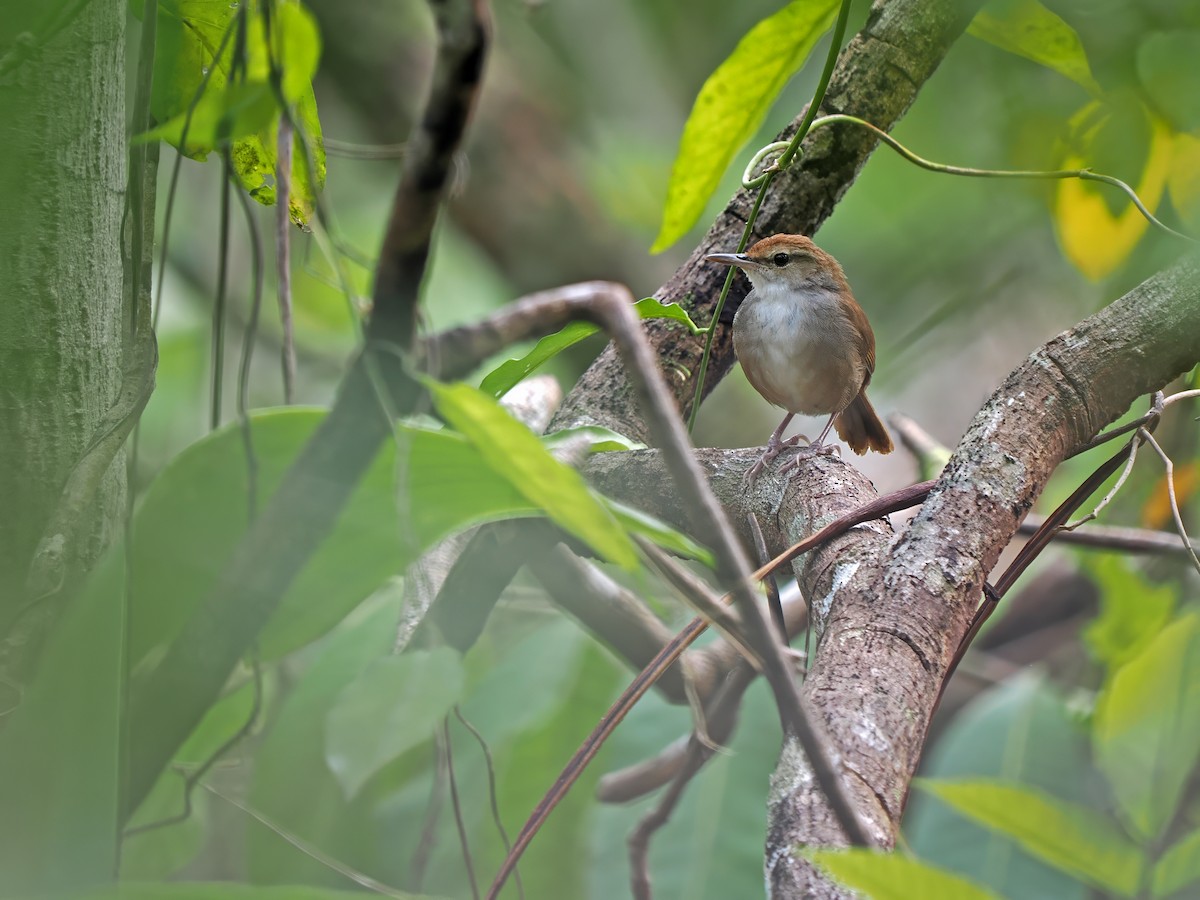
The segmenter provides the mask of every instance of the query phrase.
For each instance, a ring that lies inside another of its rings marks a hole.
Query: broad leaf
[[[968,28],[968,33],[1000,48],[1051,69],[1077,83],[1094,96],[1101,95],[1101,89],[1092,75],[1084,47],[1077,33],[1067,23],[1036,0],[994,0],[975,16]]]
[[[1026,672],[1009,679],[978,696],[961,711],[929,751],[923,769],[933,779],[980,777],[996,778],[1051,790],[1068,800],[1082,800],[1090,761],[1086,733],[1069,715],[1064,703],[1040,673]],[[1012,837],[976,824],[930,794],[917,792],[912,798],[903,823],[911,850],[924,861],[954,871],[1009,897],[1053,897],[1057,900],[1084,900],[1089,890],[1071,877],[1026,853]]]
[[[608,510],[595,498],[579,473],[553,458],[535,434],[513,418],[491,397],[465,384],[447,385],[430,382],[429,386],[439,413],[472,443],[493,473],[510,481],[517,490],[564,529],[590,544],[601,556],[627,569],[637,569],[638,557],[633,543]]]
[[[230,84],[235,41],[226,38],[235,29],[238,4],[222,0],[163,0],[158,4],[159,18],[152,112],[161,125],[135,139],[164,139],[192,158],[203,159],[226,140],[232,139],[233,168],[246,190],[260,203],[273,203],[280,106],[269,81],[270,71],[263,19],[253,3],[247,17],[244,81]],[[293,158],[291,216],[299,225],[308,219],[325,176],[325,153],[311,84],[320,54],[320,38],[314,17],[297,2],[276,2],[272,19],[271,52],[281,71],[281,91],[299,126]],[[134,3],[135,15],[143,14],[142,4]],[[185,129],[187,145],[181,146]]]
[[[348,827],[346,820],[349,803],[328,765],[325,752],[326,718],[341,694],[373,661],[385,656],[393,643],[400,605],[400,593],[387,590],[364,606],[365,617],[341,625],[322,643],[318,654],[293,685],[257,748],[247,803],[273,822],[345,862],[359,862],[350,851],[368,838],[361,828]],[[255,824],[246,828],[246,865],[250,879],[262,883],[343,883],[338,875],[268,829]],[[370,838],[378,838],[378,822]]]
[[[581,320],[569,324],[556,333],[541,338],[532,349],[522,357],[507,360],[484,377],[480,385],[481,390],[498,398],[555,355],[589,337],[599,330],[598,326]],[[652,296],[638,301],[634,307],[641,319],[665,318],[680,322],[693,334],[703,333],[704,329],[699,328],[679,304],[664,304]]]
[[[589,444],[589,453],[595,453],[647,449],[645,445],[615,431],[598,425],[582,425],[557,431],[544,437],[543,442],[552,452],[563,446],[568,446],[585,438]]]
[[[1175,590],[1169,585],[1152,585],[1136,573],[1126,558],[1113,554],[1088,559],[1087,568],[1097,581],[1100,588],[1100,614],[1089,623],[1084,632],[1084,639],[1093,656],[1110,669],[1117,668],[1139,653],[1169,622],[1175,605]]]
[[[1200,58],[1200,30],[1178,30],[1152,33],[1142,38],[1137,51],[1137,70],[1139,79],[1151,97],[1155,108],[1170,121],[1176,131],[1187,132],[1200,127],[1200,93],[1197,89],[1197,63]]]
[[[678,555],[697,560],[710,567],[715,567],[715,560],[710,550],[692,539],[687,535],[646,513],[608,498],[603,498],[603,502],[622,526],[631,533],[639,534],[657,545]]]
[[[761,678],[749,689],[742,704],[740,720],[726,752],[719,753],[707,763],[702,775],[692,781],[666,827],[655,834],[651,847],[650,868],[655,897],[697,900],[763,897],[763,848],[767,835],[762,803],[763,791],[778,760],[779,743],[763,736],[778,733],[778,713],[767,684]],[[627,836],[643,816],[653,809],[659,798],[653,795],[631,804],[602,804],[593,809],[592,865],[587,896],[594,898],[622,898],[630,896]],[[609,771],[634,765],[654,756],[691,728],[686,709],[670,705],[653,692],[643,698],[604,747],[601,767]]]
[[[1058,183],[1054,204],[1054,217],[1059,240],[1065,254],[1084,275],[1093,280],[1099,280],[1111,274],[1125,262],[1149,226],[1148,220],[1112,186],[1067,177]],[[1155,213],[1162,199],[1175,145],[1170,129],[1159,120],[1151,118],[1149,147],[1139,180],[1132,186],[1148,210]],[[1086,168],[1095,161],[1073,151],[1062,158],[1061,169]],[[1122,211],[1116,216],[1109,210],[1109,201],[1115,199]],[[1110,138],[1119,143],[1125,137],[1118,132]],[[1086,108],[1076,119],[1085,118]],[[1114,174],[1101,168],[1102,174]]]
[[[1187,782],[1200,757],[1200,615],[1192,614],[1182,617],[1159,633],[1138,655],[1110,676],[1098,699],[1093,733],[1096,761],[1108,779],[1121,810],[1136,832],[1148,841],[1158,838],[1173,818]]]
[[[377,660],[342,691],[326,718],[325,748],[328,765],[349,799],[354,797],[369,779],[404,752],[431,739],[435,729],[460,698],[463,684],[462,670],[457,652],[446,646],[429,651],[417,651]]]
[[[1163,853],[1155,867],[1153,875],[1153,893],[1155,897],[1167,897],[1200,880],[1200,830],[1195,830],[1178,841]]]
[[[213,585],[222,567],[245,531],[249,518],[247,458],[239,425],[232,424],[193,444],[162,470],[149,488],[134,517],[133,586],[130,622],[131,658],[135,666],[155,648],[173,638]],[[260,636],[260,656],[273,659],[323,634],[404,564],[395,525],[396,515],[393,497],[393,461],[386,451],[374,462],[350,498],[334,529],[287,590],[276,612]],[[321,410],[290,409],[253,413],[251,422],[258,500],[260,505],[276,490],[286,470],[325,415]]]
[[[499,519],[538,516],[544,514],[512,481],[495,475],[483,453],[460,434],[403,426],[396,431],[401,449],[397,467],[401,538],[411,549],[412,556],[439,539],[470,526]],[[593,492],[596,499],[627,532],[641,535],[667,550],[713,565],[710,552],[687,535],[648,514]],[[563,442],[584,435],[593,440],[592,452],[629,449],[637,445],[617,433],[590,425],[555,433],[542,441],[550,451]]]
[[[210,90],[206,91],[191,113],[182,113],[156,128],[135,137],[135,141],[163,140],[180,150],[186,156],[202,158],[219,145],[246,137],[265,129],[277,114],[276,101],[268,84],[264,81],[230,84],[220,91]]]
[[[883,853],[862,849],[844,850],[805,850],[804,855],[842,884],[873,900],[910,900],[918,897],[922,900],[999,900],[999,896],[967,879],[912,858],[895,853]]]
[[[423,547],[464,528],[500,518],[535,516],[541,512],[509,479],[497,475],[486,463],[478,448],[461,435],[446,430],[438,431],[402,426],[397,429],[396,486],[400,538],[414,558]]]
[[[136,833],[123,841],[121,855],[121,876],[123,880],[135,881],[169,877],[193,859],[205,845],[210,795],[197,784],[191,790],[190,809],[185,804],[185,780],[177,766],[188,772],[207,762],[233,738],[244,730],[254,710],[254,684],[247,682],[214,704],[175,756],[173,764],[166,769],[131,819],[130,826],[134,829],[157,823],[158,827]],[[244,749],[245,745],[228,749],[226,756],[236,758]]]
[[[1113,823],[1107,821],[1090,808],[1060,800],[1036,789],[982,779],[947,781],[919,779],[914,784],[954,807],[960,814],[1013,837],[1031,854],[1091,885],[1124,896],[1134,896],[1138,888],[1143,855]]]
[[[839,4],[836,0],[794,0],[783,9],[755,25],[703,85],[686,122],[672,173],[660,231],[651,249],[656,253],[669,247],[695,224],[736,152],[755,134],[782,88],[801,67],[819,38],[831,27]]]
[[[559,701],[544,720],[522,732],[504,753],[511,762],[498,775],[497,789],[499,808],[504,811],[533,810],[573,748],[603,715],[624,675],[605,652],[590,642],[559,675]],[[521,873],[527,897],[570,898],[587,896],[584,883],[591,859],[590,846],[592,818],[596,803],[591,793],[600,772],[594,767],[589,767],[579,782],[554,811],[551,825],[540,832],[522,862]],[[499,849],[492,824],[481,821],[481,827],[489,833],[494,856],[485,870],[494,871],[499,862]],[[461,870],[461,859],[456,852],[446,860],[457,870]]]

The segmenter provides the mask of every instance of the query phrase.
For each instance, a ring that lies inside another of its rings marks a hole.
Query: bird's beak
[[[744,269],[755,267],[757,263],[744,254],[724,253],[706,254],[707,260]]]

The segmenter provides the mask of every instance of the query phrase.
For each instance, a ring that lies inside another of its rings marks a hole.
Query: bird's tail
[[[876,413],[863,389],[848,408],[835,418],[834,425],[839,437],[857,454],[862,455],[871,450],[885,454],[893,451],[893,444],[882,422]]]

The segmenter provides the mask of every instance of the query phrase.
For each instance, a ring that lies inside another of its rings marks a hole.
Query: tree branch
[[[1159,389],[1200,359],[1200,265],[1190,260],[1148,280],[1121,299],[1043,346],[1007,378],[974,420],[933,491],[901,539],[879,555],[878,562],[832,577],[824,573],[804,587],[813,596],[828,596],[830,604],[814,613],[826,619],[822,648],[805,683],[804,694],[821,713],[845,761],[885,811],[896,832],[910,780],[922,750],[943,678],[975,611],[986,576],[1059,463],[1130,406],[1136,398]],[[803,845],[836,845],[842,842],[832,812],[798,778],[797,788],[772,795],[768,846],[769,876],[773,897],[843,896],[793,851]]]

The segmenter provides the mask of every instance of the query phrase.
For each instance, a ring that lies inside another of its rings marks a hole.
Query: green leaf
[[[294,224],[303,226],[311,219],[314,213],[317,195],[326,182],[326,155],[321,126],[318,116],[314,92],[310,86],[296,104],[294,115],[296,128],[293,134],[292,177],[289,204],[289,215]],[[271,147],[277,146],[277,141],[271,140]]]
[[[542,511],[509,480],[496,474],[476,447],[460,434],[399,425],[397,430],[399,449],[396,467],[401,540],[409,547],[409,555],[415,557],[421,549],[466,527],[497,519],[540,515]]]
[[[637,301],[634,305],[640,319],[657,319],[661,318],[673,320],[685,326],[694,335],[707,334],[707,329],[699,326],[691,319],[687,312],[681,305],[674,303],[663,303],[654,297],[648,297]]]
[[[226,85],[222,91],[207,89],[189,117],[186,110],[159,126],[132,138],[136,142],[163,140],[180,150],[186,156],[202,159],[210,152],[225,143],[252,135],[266,128],[279,112],[270,86],[264,81],[248,82]],[[186,145],[184,136],[186,126]]]
[[[530,352],[521,357],[507,360],[482,379],[480,389],[484,392],[498,398],[555,355],[596,333],[600,328],[588,322],[576,321],[569,324],[559,331],[541,338]],[[664,304],[652,296],[635,302],[635,309],[641,319],[667,318],[683,324],[694,335],[707,331],[697,326],[684,309],[679,304]]]
[[[154,786],[129,823],[133,829],[152,823],[171,822],[150,830],[137,833],[122,840],[120,877],[124,881],[138,881],[169,878],[194,859],[206,843],[206,827],[209,821],[209,794],[199,785],[192,791],[192,806],[186,818],[175,821],[184,811],[184,780],[178,771],[166,771]]]
[[[560,700],[547,718],[521,733],[506,752],[509,762],[498,775],[497,791],[499,807],[502,811],[532,810],[573,748],[603,715],[619,682],[625,677],[604,651],[591,642],[560,675]],[[522,861],[521,872],[527,897],[571,898],[588,896],[584,884],[589,865],[592,815],[596,805],[592,793],[600,771],[591,766],[554,811],[554,825],[542,830]],[[495,848],[494,826],[487,823],[482,827],[492,833],[491,842]],[[461,869],[461,860],[451,857],[454,868]],[[498,859],[485,870],[493,872]]]
[[[238,7],[224,0],[159,0],[151,111],[156,122],[165,122],[185,111],[194,99],[206,72],[210,73],[209,90],[220,90],[226,84],[232,53],[232,39],[226,43],[225,49],[218,59],[216,53],[234,22]]]
[[[733,52],[703,84],[686,123],[671,176],[662,224],[650,252],[660,252],[673,244],[696,223],[734,155],[759,129],[769,108],[790,78],[801,68],[818,39],[831,27],[839,4],[836,0],[794,0],[780,11],[756,24],[742,39]]]
[[[353,798],[369,779],[402,753],[430,739],[435,729],[460,698],[463,685],[463,675],[457,652],[446,646],[429,651],[417,651],[377,660],[343,690],[326,718],[326,753],[328,765],[349,798]]]
[[[910,900],[918,897],[924,900],[999,900],[999,896],[965,878],[937,868],[921,861],[894,853],[881,853],[864,849],[844,850],[805,850],[804,855],[844,885],[874,900]]]
[[[1093,886],[1126,896],[1133,896],[1137,891],[1143,862],[1141,853],[1116,826],[1089,808],[1061,800],[1036,789],[983,779],[950,781],[918,779],[914,784],[939,798],[967,817],[1013,837],[1031,854]]]
[[[763,813],[763,791],[778,760],[779,742],[763,739],[766,734],[778,734],[778,713],[767,682],[759,678],[749,689],[740,707],[739,723],[724,752],[713,757],[683,795],[667,826],[655,834],[651,847],[650,868],[655,897],[706,900],[763,897],[763,847],[766,840],[766,818]],[[588,891],[579,895],[594,898],[625,898],[630,895],[627,836],[660,799],[656,795],[628,804],[594,804]],[[610,772],[645,761],[688,732],[691,725],[687,709],[669,704],[654,691],[643,697],[604,746],[600,768]]]
[[[1137,68],[1139,79],[1152,98],[1154,107],[1168,118],[1177,131],[1188,132],[1200,127],[1200,93],[1197,89],[1197,61],[1200,57],[1200,31],[1154,32],[1142,38],[1137,50]]]
[[[553,450],[585,437],[590,441],[589,453],[595,453],[646,449],[646,445],[605,427],[594,425],[584,425],[560,430],[544,437],[543,442],[548,449]]]
[[[1153,874],[1153,896],[1158,897],[1168,897],[1200,879],[1200,828],[1181,838],[1162,855],[1156,865]]]
[[[378,594],[362,609],[363,617],[339,626],[320,646],[318,655],[294,683],[256,750],[247,803],[283,828],[349,864],[357,861],[351,851],[368,838],[360,829],[347,826],[348,801],[328,765],[325,753],[326,719],[342,692],[370,663],[386,654],[392,645],[401,602],[400,592],[389,591]],[[246,865],[250,879],[262,883],[344,883],[335,873],[267,828],[249,825],[246,836]]]
[[[318,26],[312,14],[297,2],[276,4],[271,33],[274,55],[281,72],[281,91],[298,127],[293,136],[292,178],[289,213],[294,223],[302,225],[311,217],[315,204],[315,197],[325,179],[325,153],[312,85],[319,61],[321,46]],[[275,201],[279,118],[277,114],[256,137],[236,144],[233,149],[234,166],[245,189],[260,203],[271,206]],[[250,20],[248,32],[248,77],[252,80],[267,80],[271,75],[262,17],[257,15]],[[316,180],[315,187],[310,176],[310,164]],[[312,159],[307,161],[304,153],[306,148]]]
[[[494,473],[506,479],[531,502],[567,531],[587,542],[603,557],[627,569],[637,569],[638,557],[633,543],[608,510],[595,498],[579,473],[553,458],[535,434],[514,419],[491,397],[465,384],[445,385],[430,381],[429,387],[439,414],[471,442]]]
[[[134,519],[133,584],[130,621],[131,659],[136,666],[155,648],[172,639],[213,585],[222,566],[245,531],[248,520],[247,462],[240,427],[233,423],[193,444],[163,469],[148,489]],[[350,498],[333,531],[293,582],[259,638],[259,653],[265,661],[276,658],[322,635],[405,563],[395,526],[393,459],[388,451],[375,460]],[[323,411],[295,409],[254,412],[251,423],[259,503],[263,503],[278,486],[285,472],[324,416]]]
[[[682,556],[697,560],[710,567],[715,567],[715,560],[710,550],[692,539],[691,537],[646,513],[612,499],[604,497],[602,501],[622,526],[631,533],[641,535],[658,546]]]
[[[1189,776],[1200,758],[1200,615],[1192,613],[1177,620],[1159,633],[1138,655],[1110,676],[1099,697],[1092,731],[1097,763],[1108,779],[1119,806],[1135,830],[1145,839],[1156,839],[1171,822]]]
[[[1066,800],[1082,800],[1091,767],[1086,733],[1072,718],[1061,699],[1039,672],[1022,672],[981,694],[959,713],[927,754],[922,770],[931,778],[992,777],[1051,790]],[[1009,897],[1052,897],[1056,900],[1084,900],[1089,890],[1071,877],[1029,855],[1009,835],[979,826],[931,795],[918,792],[912,797],[903,823],[912,852],[929,863],[954,871]]]
[[[1090,622],[1084,632],[1085,642],[1094,657],[1110,669],[1118,668],[1141,651],[1163,628],[1170,619],[1175,605],[1175,590],[1170,584],[1153,585],[1139,575],[1127,558],[1116,554],[1087,557],[1086,567],[1101,589],[1099,615]]]
[[[529,352],[521,357],[507,360],[483,378],[479,389],[498,399],[528,375],[557,354],[598,332],[598,327],[588,322],[577,321],[570,323],[556,333],[541,338]]]
[[[435,542],[468,526],[498,519],[542,514],[536,503],[513,483],[512,474],[497,475],[481,452],[459,435],[400,425],[396,443],[386,445],[359,483],[328,537],[294,581],[259,638],[259,655],[265,660],[275,659],[323,635],[382,583]],[[231,424],[190,446],[159,473],[135,514],[130,658],[137,664],[157,647],[172,639],[206,594],[244,531],[248,520],[246,458],[240,427]],[[251,421],[260,505],[277,488],[285,472],[326,414],[320,410],[292,408],[254,412]]]
[[[164,139],[178,148],[187,122],[187,147],[181,151],[192,158],[203,159],[226,138],[234,138],[231,153],[235,173],[248,193],[264,205],[273,203],[280,107],[269,84],[270,66],[262,16],[252,10],[246,28],[245,82],[229,85],[234,42],[229,40],[219,58],[216,54],[228,32],[236,27],[237,4],[222,0],[160,0],[152,112],[161,126],[134,139]],[[299,3],[275,3],[272,25],[272,51],[281,71],[281,91],[297,122],[289,215],[301,225],[311,217],[317,192],[325,181],[325,155],[312,85],[321,50],[319,31],[311,13]],[[312,177],[302,147],[306,146],[311,156]],[[189,124],[188,112],[195,100],[196,107]]]
[[[185,782],[180,770],[188,772],[207,762],[247,725],[254,710],[255,688],[252,681],[248,681],[215,703],[179,750],[150,793],[135,812],[129,824],[134,828],[175,819],[185,813]],[[191,861],[205,845],[207,838],[206,827],[210,795],[197,784],[191,792],[191,809],[185,819],[125,837],[121,852],[121,879],[131,881],[170,877]],[[228,750],[227,757],[235,758],[246,749],[244,744]]]
[[[18,706],[5,717],[0,737],[0,892],[0,896],[22,896],[73,889],[110,880],[118,855],[120,736],[124,635],[123,596],[118,555],[109,555],[109,565],[117,590],[105,591],[89,587],[73,601],[55,627],[40,658],[36,677],[25,689]]]
[[[1057,15],[1035,0],[994,0],[978,13],[968,27],[968,33],[997,47],[1046,67],[1077,83],[1094,96],[1103,93],[1092,75],[1083,44],[1075,30]]]

